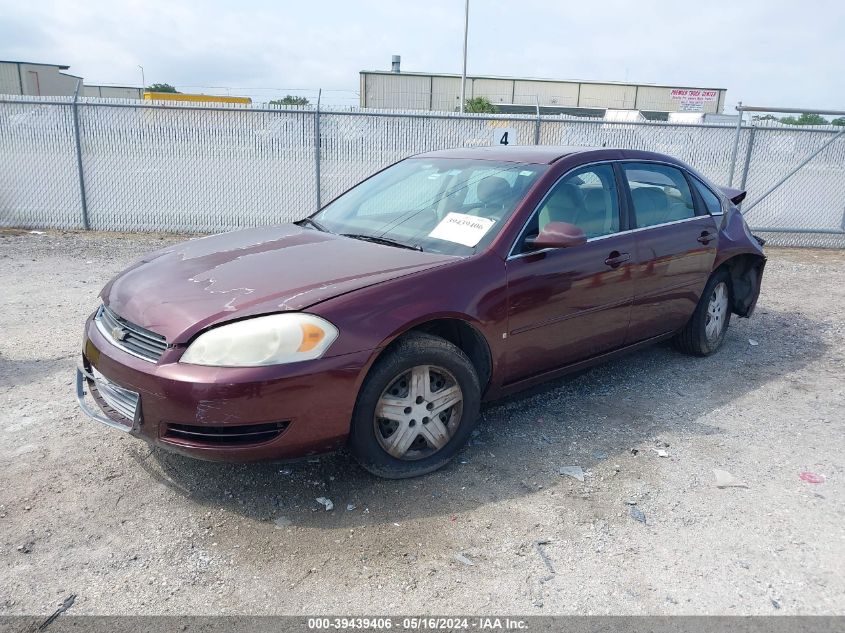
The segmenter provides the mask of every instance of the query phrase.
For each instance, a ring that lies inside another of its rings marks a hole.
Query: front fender
[[[494,255],[468,258],[446,266],[420,272],[408,277],[392,280],[328,300],[311,307],[308,311],[327,319],[337,327],[340,334],[330,349],[332,355],[346,354],[353,351],[370,350],[376,355],[403,334],[430,321],[448,319],[466,323],[486,341],[491,359],[491,379],[496,380],[498,368],[503,360],[502,334],[507,331],[507,288],[503,261]]]

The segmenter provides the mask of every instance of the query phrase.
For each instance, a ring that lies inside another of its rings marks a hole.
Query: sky
[[[288,93],[310,96],[322,87],[326,103],[357,105],[360,70],[389,70],[392,54],[401,54],[404,71],[461,73],[464,0],[317,0],[313,1],[227,0],[0,0],[0,59],[66,64],[89,84],[141,85],[141,65],[147,84],[167,81],[183,91],[275,98]],[[726,111],[739,100],[748,105],[845,109],[845,2],[816,0],[784,2],[777,0],[651,1],[647,0],[572,2],[565,0],[470,0],[468,74],[632,82],[728,89]]]

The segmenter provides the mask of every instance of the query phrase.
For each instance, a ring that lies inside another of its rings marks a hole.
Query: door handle
[[[612,251],[609,255],[605,260],[604,263],[612,268],[618,268],[621,264],[630,260],[630,253],[621,253],[617,251]]]
[[[715,239],[715,235],[704,230],[696,240],[705,245],[709,244],[709,243]]]

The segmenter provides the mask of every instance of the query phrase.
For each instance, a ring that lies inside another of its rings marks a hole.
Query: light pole
[[[463,53],[463,60],[460,103],[460,112],[464,113],[465,109],[466,91],[466,77],[467,55],[468,18],[469,4],[469,0],[465,0],[465,17],[464,30]]]
[[[139,70],[140,69],[142,77],[142,93],[146,91],[146,85],[143,66],[139,65],[138,66]]]

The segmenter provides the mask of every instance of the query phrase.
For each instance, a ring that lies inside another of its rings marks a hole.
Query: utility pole
[[[142,93],[146,91],[146,86],[144,70],[143,66],[139,65],[138,66],[139,70],[140,68],[142,79],[142,87],[141,91]]]
[[[461,114],[465,111],[466,91],[466,79],[467,57],[468,18],[469,6],[469,0],[465,0],[465,13],[464,30],[463,53],[462,79],[461,86],[460,109]]]

